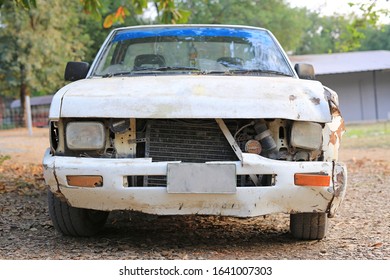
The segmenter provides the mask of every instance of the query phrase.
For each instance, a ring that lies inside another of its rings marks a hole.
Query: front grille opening
[[[257,186],[267,187],[274,186],[275,186],[276,182],[276,175],[274,174],[259,174],[254,176],[258,179]],[[237,187],[241,187],[256,186],[255,184],[249,175],[239,175],[237,180]]]
[[[168,162],[179,161],[185,163],[200,163],[216,161],[225,161],[234,162],[239,160],[218,125],[214,119],[203,119],[199,120],[187,119],[137,119],[137,139],[146,139],[137,143],[137,157],[141,157],[152,158],[152,162]],[[126,176],[124,179],[124,187],[167,187],[167,180],[166,176]],[[258,178],[256,186],[248,175],[237,175],[237,187],[268,186],[275,186],[275,175],[271,174],[262,174],[257,176]],[[243,124],[238,120],[225,120],[226,125],[233,135]]]
[[[146,176],[125,176],[123,182],[124,187],[143,187],[144,185],[144,177]]]
[[[157,176],[152,176],[126,176],[124,179],[124,187],[167,187],[167,176],[155,175]],[[262,186],[266,187],[275,186],[276,180],[276,174],[263,174],[261,175],[256,175],[258,179],[258,183],[257,186]],[[237,175],[237,187],[251,187],[255,186],[254,182],[249,175]]]
[[[148,175],[150,176],[125,176],[123,181],[124,183],[124,187],[166,187],[167,183],[166,176],[156,175],[152,175],[154,176]]]
[[[211,161],[238,161],[237,157],[224,136],[215,120],[166,120],[156,119],[154,120],[147,120],[146,129],[145,157],[151,157],[154,162],[165,161],[176,161],[200,163]],[[233,132],[237,124],[233,122],[228,124]]]

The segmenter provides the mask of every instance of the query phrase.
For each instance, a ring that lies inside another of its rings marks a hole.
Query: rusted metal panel
[[[130,119],[130,122],[129,127],[125,132],[121,133],[116,133],[114,141],[114,145],[117,153],[117,157],[135,157],[136,153],[136,120],[134,119]]]
[[[70,84],[67,88],[60,91],[54,98],[54,105],[51,110],[50,118],[58,118],[58,111],[61,117],[154,118],[278,118],[307,121],[324,122],[330,121],[330,113],[328,103],[322,86],[319,82],[300,80],[294,78],[274,77],[234,76],[236,77],[224,76],[191,75],[186,76],[176,76],[173,83],[171,76],[156,76],[97,78],[84,80]]]
[[[322,148],[324,152],[324,161],[337,161],[338,159],[339,150],[342,136],[345,131],[345,126],[343,118],[339,114],[337,109],[332,116],[332,122],[326,124],[323,130],[323,144]]]
[[[338,155],[342,137],[345,131],[345,124],[340,112],[339,105],[338,97],[337,93],[330,89],[324,86],[324,94],[328,100],[329,107],[330,109],[331,121],[325,124],[323,131],[323,143],[322,148],[324,155],[324,161],[338,161]]]

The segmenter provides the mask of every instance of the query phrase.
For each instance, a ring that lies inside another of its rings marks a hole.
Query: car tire
[[[327,213],[296,213],[294,214],[290,214],[290,231],[293,237],[298,239],[305,240],[318,240],[323,239],[326,235],[328,228],[328,220]]]
[[[84,237],[93,236],[103,228],[108,216],[109,212],[96,210],[72,207],[65,202],[56,197],[49,189],[48,194],[48,200],[49,214],[53,224],[54,228],[59,232],[64,235],[71,236]]]

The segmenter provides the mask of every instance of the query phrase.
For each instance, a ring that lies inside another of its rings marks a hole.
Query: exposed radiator
[[[210,119],[206,120],[157,120],[147,120],[146,134],[145,157],[151,157],[155,162],[162,161],[176,161],[200,163],[211,161],[237,161],[238,159],[224,136],[215,120]],[[153,177],[145,178],[145,184],[150,186],[159,185],[166,185],[166,176],[155,176]],[[233,133],[236,128],[234,122],[230,126]]]

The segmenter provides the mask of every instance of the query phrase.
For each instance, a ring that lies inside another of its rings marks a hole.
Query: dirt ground
[[[0,155],[7,155],[11,156],[13,162],[16,162],[22,164],[40,164],[42,160],[45,151],[49,146],[49,137],[48,128],[33,128],[32,135],[33,136],[29,136],[27,129],[23,128],[17,128],[19,129],[0,130]]]
[[[48,216],[46,198],[46,193],[40,164],[45,150],[49,145],[47,129],[35,129],[30,137],[25,129],[0,131],[0,259],[188,259],[330,259],[373,260],[390,259],[390,149],[377,147],[356,149],[346,148],[341,150],[340,159],[348,164],[349,176],[347,195],[339,213],[330,222],[330,227],[327,237],[320,241],[295,241],[288,233],[288,215],[281,214],[249,219],[195,216],[191,217],[159,217],[119,211],[112,213],[104,231],[94,238],[80,238],[64,237],[56,233]]]

